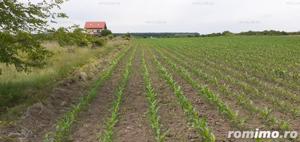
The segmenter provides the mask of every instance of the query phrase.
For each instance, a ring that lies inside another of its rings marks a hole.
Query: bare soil
[[[111,108],[113,101],[116,97],[115,98],[114,92],[116,89],[122,77],[122,74],[125,69],[125,66],[129,58],[128,57],[130,55],[126,54],[127,57],[122,61],[118,64],[116,69],[113,73],[111,78],[105,82],[105,84],[98,90],[98,94],[96,98],[90,105],[87,110],[81,113],[78,118],[77,122],[72,129],[72,133],[69,139],[74,142],[96,142],[97,140],[97,136],[104,130],[105,122],[108,117],[110,117],[111,112]]]
[[[148,61],[148,69],[150,73],[150,77],[152,81],[153,89],[154,87],[156,94],[157,92],[157,98],[159,101],[159,107],[160,105],[159,114],[162,126],[162,130],[163,132],[167,132],[166,137],[166,141],[169,142],[185,142],[192,141],[196,142],[201,140],[199,136],[196,134],[195,130],[188,126],[188,123],[185,115],[182,109],[179,104],[175,95],[165,82],[159,75],[159,73],[154,64],[146,54],[146,61]]]
[[[109,63],[120,51],[119,47],[114,50],[98,59],[98,60],[90,66],[97,66],[95,67],[91,67],[88,65],[86,65],[88,69],[86,73],[87,77],[83,79],[82,75],[78,75],[76,72],[67,78],[59,82],[53,90],[48,94],[48,98],[42,102],[39,102],[29,107],[20,120],[14,123],[0,127],[0,141],[7,142],[15,141],[30,142],[37,142],[41,141],[46,133],[54,127],[58,119],[64,115],[71,107],[72,105],[77,104],[80,97],[86,94],[89,88],[92,83],[96,78],[91,76],[98,76],[102,71]]]
[[[148,105],[145,92],[145,88],[142,74],[141,57],[141,49],[137,48],[132,68],[132,73],[127,86],[121,106],[120,113],[119,117],[120,119],[118,123],[114,129],[115,133],[114,141],[119,142],[154,142],[154,138],[153,131],[150,125],[150,122],[147,115]]]
[[[191,85],[182,78],[173,70],[167,64],[163,64],[168,70],[179,85],[181,86],[185,96],[191,101],[194,106],[198,111],[200,116],[198,117],[206,118],[208,123],[208,125],[212,130],[218,141],[224,141],[228,140],[227,137],[228,131],[232,131],[232,130],[236,129],[229,121],[218,112],[218,108],[215,105],[208,103],[208,101],[203,98],[204,97],[199,96],[197,90],[193,89]],[[163,63],[164,63],[162,59],[158,58],[162,64]]]

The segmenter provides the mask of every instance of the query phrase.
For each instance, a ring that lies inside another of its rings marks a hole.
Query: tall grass
[[[2,69],[2,75],[0,75],[0,113],[6,112],[8,108],[21,104],[26,103],[30,103],[42,98],[42,95],[36,96],[33,92],[41,89],[46,90],[45,88],[50,88],[47,86],[52,86],[56,81],[61,79],[71,72],[95,58],[100,55],[106,54],[114,48],[100,48],[96,49],[86,48],[79,48],[73,47],[65,48],[61,48],[54,44],[48,44],[48,49],[54,53],[52,57],[49,60],[47,65],[43,68],[34,68],[29,72],[17,72],[13,66],[7,66],[3,64],[0,64],[0,68]]]

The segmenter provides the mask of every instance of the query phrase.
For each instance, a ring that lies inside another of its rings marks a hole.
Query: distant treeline
[[[163,33],[126,33],[127,34],[131,34],[130,35],[135,37],[150,38],[152,37],[155,38],[153,37],[158,38],[164,38],[179,37],[199,37],[200,35],[201,34],[194,32],[196,33],[186,33],[188,32],[184,33],[165,33],[161,32]],[[117,36],[120,35],[124,35],[126,34],[125,33],[115,33],[113,34]]]
[[[143,38],[165,38],[184,37],[209,37],[222,36],[241,35],[249,35],[247,36],[256,35],[269,35],[273,36],[286,35],[300,35],[300,31],[298,32],[290,32],[271,30],[265,30],[263,31],[250,31],[237,33],[233,33],[229,31],[225,31],[220,33],[202,34],[198,33],[194,32],[196,33],[115,33],[116,36],[121,35],[130,34],[131,36]]]

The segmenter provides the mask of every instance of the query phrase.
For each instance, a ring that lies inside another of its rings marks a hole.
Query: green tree
[[[29,0],[26,2],[20,2],[17,0],[0,0],[0,44],[0,62],[5,63],[8,65],[10,64],[15,65],[18,71],[26,70],[30,67],[39,67],[45,64],[46,59],[51,53],[41,46],[39,39],[32,34],[35,33],[40,33],[46,31],[49,26],[48,25],[49,22],[55,22],[55,19],[61,17],[63,18],[68,17],[63,13],[53,12],[53,9],[59,9],[64,0],[44,0],[38,3],[34,3]]]
[[[101,31],[101,36],[107,36],[112,34],[112,32],[110,30],[106,29],[105,29]]]
[[[77,45],[82,47],[83,46],[88,46],[89,42],[88,35],[83,32],[84,30],[78,27],[76,27],[73,31],[73,33],[72,33],[74,41],[76,44]]]
[[[74,40],[71,33],[70,33],[68,29],[62,27],[60,28],[59,28],[55,31],[53,35],[54,39],[58,41],[59,45],[63,47],[64,46],[69,45],[73,45],[75,41]]]

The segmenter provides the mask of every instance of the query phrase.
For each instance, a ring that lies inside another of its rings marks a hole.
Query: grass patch
[[[17,72],[14,66],[7,66],[4,64],[0,64],[0,68],[2,69],[2,75],[0,75],[0,115],[8,111],[8,109],[16,106],[22,104],[31,104],[46,97],[43,92],[47,92],[57,81],[62,79],[75,70],[79,68],[83,65],[89,62],[93,59],[98,57],[98,56],[106,54],[112,50],[112,48],[98,48],[94,49],[88,48],[79,48],[73,47],[65,48],[61,48],[54,44],[48,44],[47,48],[55,54],[48,60],[48,64],[42,69],[38,68],[32,68],[30,72]],[[23,105],[20,106],[24,107]]]

